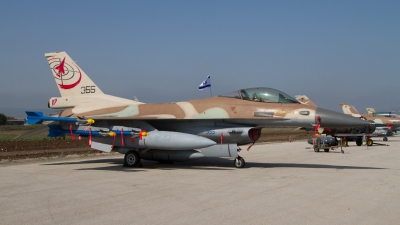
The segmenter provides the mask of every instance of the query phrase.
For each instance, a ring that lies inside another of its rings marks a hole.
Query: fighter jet
[[[100,89],[70,57],[64,52],[58,52],[45,54],[62,97],[52,97],[49,101],[48,106],[55,109],[66,108],[57,115],[45,116],[40,112],[27,112],[27,124],[47,123],[49,127],[49,136],[58,136],[66,133],[72,136],[79,135],[88,138],[89,143],[93,149],[108,152],[114,151],[124,154],[124,166],[133,167],[140,165],[141,159],[163,162],[188,161],[206,157],[232,157],[237,168],[245,167],[245,161],[238,153],[243,145],[249,145],[248,149],[258,140],[261,134],[261,129],[271,127],[300,127],[319,130],[352,127],[364,127],[374,131],[374,124],[346,115],[314,106],[304,105],[282,91],[266,87],[246,88],[213,97],[187,101],[156,104],[147,104],[104,94]]]
[[[366,108],[368,114],[373,116],[376,117],[389,117],[396,118],[400,117],[400,115],[398,113],[391,111],[393,112],[376,112],[374,108]]]
[[[352,106],[347,103],[342,103],[340,104],[342,108],[342,109],[345,114],[360,118],[364,120],[370,120],[375,122],[376,126],[386,126],[393,130],[394,131],[400,130],[400,118],[397,117],[388,113],[375,113],[369,114],[371,113],[365,114],[361,114]]]

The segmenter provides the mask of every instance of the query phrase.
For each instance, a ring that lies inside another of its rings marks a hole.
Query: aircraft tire
[[[347,140],[342,140],[342,146],[347,146],[348,144]]]
[[[373,144],[373,140],[371,139],[367,139],[367,146],[372,146]]]
[[[356,141],[357,146],[361,146],[362,144],[362,139],[358,138]]]
[[[124,159],[124,166],[127,167],[134,167],[138,166],[141,160],[139,153],[136,151],[130,151],[126,153]]]
[[[317,145],[314,145],[314,150],[315,152],[319,152],[320,149],[319,148]]]
[[[329,152],[331,150],[329,148],[325,148],[324,150],[325,152]]]
[[[238,168],[243,168],[245,165],[245,160],[241,157],[237,157],[239,158],[235,158],[234,163],[235,167]]]
[[[388,139],[389,138],[385,137],[384,136],[383,141],[388,141]]]

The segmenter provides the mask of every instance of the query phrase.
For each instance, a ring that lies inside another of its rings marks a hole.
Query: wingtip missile
[[[66,117],[58,117],[48,116],[44,116],[42,112],[30,111],[26,111],[27,117],[26,125],[27,124],[39,124],[43,122],[44,121],[50,121],[69,122],[79,122],[84,123],[91,124],[95,123],[95,120],[91,119],[70,118]]]

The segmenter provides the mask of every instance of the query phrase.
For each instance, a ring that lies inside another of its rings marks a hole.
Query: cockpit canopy
[[[258,87],[256,88],[251,88],[243,89],[233,92],[227,94],[219,95],[219,97],[225,97],[241,99],[251,101],[261,102],[272,103],[298,103],[300,104],[297,100],[288,95],[287,94],[275,89],[263,87]]]

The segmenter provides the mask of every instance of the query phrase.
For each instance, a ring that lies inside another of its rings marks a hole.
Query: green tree
[[[7,121],[7,117],[2,113],[0,113],[0,125],[5,125]]]

